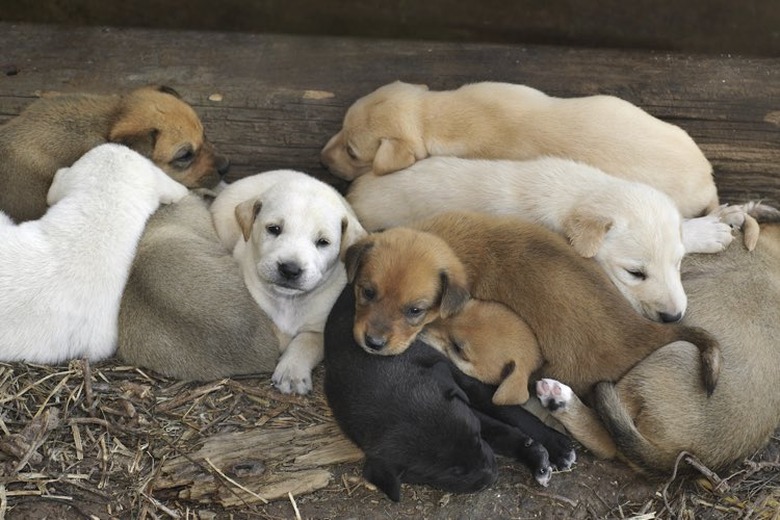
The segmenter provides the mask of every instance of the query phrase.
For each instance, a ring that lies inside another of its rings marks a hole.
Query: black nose
[[[364,339],[366,346],[374,350],[380,350],[385,346],[387,342],[387,338],[375,338],[369,334],[365,334]]]
[[[297,263],[291,262],[286,262],[278,264],[278,270],[281,275],[287,280],[294,280],[300,277],[303,271],[303,270]]]
[[[679,321],[682,317],[682,313],[673,314],[663,313],[663,312],[659,314],[659,315],[662,322],[667,323],[675,322]]]
[[[216,156],[216,168],[219,175],[223,177],[228,173],[230,166],[230,160],[225,156]]]

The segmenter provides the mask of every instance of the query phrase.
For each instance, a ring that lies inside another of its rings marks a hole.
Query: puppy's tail
[[[701,367],[700,371],[703,384],[708,396],[711,396],[715,389],[720,375],[722,357],[720,345],[717,339],[704,329],[697,327],[679,325],[675,327],[675,334],[672,341],[685,341],[691,343],[697,347],[700,353]]]
[[[645,437],[637,428],[631,416],[618,395],[614,383],[605,381],[597,384],[594,389],[593,396],[593,405],[621,454],[627,458],[629,462],[648,472],[664,472],[674,465],[674,456],[664,452]]]
[[[760,232],[760,228],[759,224],[764,223],[780,222],[780,210],[768,205],[763,204],[759,201],[752,201],[743,205],[745,213],[745,221],[743,227],[743,242],[749,251],[753,251],[757,244]]]

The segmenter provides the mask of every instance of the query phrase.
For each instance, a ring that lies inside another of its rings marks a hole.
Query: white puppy
[[[332,187],[304,173],[288,170],[278,170],[244,178],[225,187],[212,204],[211,210],[217,233],[225,246],[232,250],[240,265],[248,289],[259,305],[272,319],[277,329],[282,353],[272,376],[273,383],[283,393],[308,393],[312,388],[311,371],[323,358],[323,332],[328,313],[346,283],[346,273],[341,257],[348,247],[366,234],[346,200]]]
[[[170,203],[186,196],[187,189],[169,177],[149,160],[126,147],[114,144],[103,144],[89,151],[71,167],[57,170],[46,200],[51,207],[41,219],[16,225],[1,212],[0,227],[0,360],[42,363],[59,363],[73,358],[86,357],[94,361],[110,357],[116,348],[118,311],[122,294],[138,242],[148,218],[161,203]]]
[[[686,298],[680,279],[679,264],[686,251],[681,234],[681,215],[672,199],[652,186],[615,177],[585,164],[564,159],[549,157],[527,161],[498,161],[462,159],[451,157],[430,157],[392,175],[378,176],[366,173],[352,183],[347,198],[363,225],[370,231],[406,224],[414,220],[451,210],[467,210],[516,215],[539,223],[568,237],[576,251],[586,257],[594,257],[626,298],[639,312],[656,321],[678,321],[686,310]],[[730,226],[715,219],[699,222],[696,235],[691,237],[690,245],[721,251],[732,239]]]

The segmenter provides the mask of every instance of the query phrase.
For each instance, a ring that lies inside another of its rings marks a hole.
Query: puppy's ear
[[[466,286],[465,280],[451,272],[442,270],[440,273],[441,299],[439,309],[439,313],[442,318],[446,318],[460,311],[470,298],[470,294]]]
[[[410,144],[406,141],[395,138],[382,138],[373,161],[373,165],[372,170],[375,175],[379,176],[394,172],[408,167],[415,163],[417,159]]]
[[[345,255],[348,248],[367,235],[367,233],[354,214],[351,214],[351,210],[349,210],[346,216],[342,217],[341,228],[340,260],[344,261]]]
[[[530,397],[528,389],[528,375],[519,370],[514,361],[510,361],[504,367],[502,371],[502,381],[493,396],[492,400],[493,404],[500,405],[520,405],[526,402]]]
[[[563,223],[563,231],[566,236],[577,253],[584,257],[589,258],[595,256],[600,248],[607,233],[613,225],[613,220],[605,215],[601,215],[585,210],[575,210],[566,217]]]
[[[379,459],[368,457],[364,463],[363,474],[364,478],[376,486],[395,502],[400,502],[400,475],[398,471],[387,463]]]
[[[373,246],[373,242],[367,239],[357,242],[348,248],[344,256],[344,261],[347,274],[348,282],[353,283],[359,271],[359,268],[364,256]]]
[[[262,207],[261,199],[257,198],[255,199],[250,199],[241,203],[236,206],[234,211],[236,219],[242,232],[243,237],[245,242],[249,240],[254,223],[257,216]]]
[[[128,121],[120,121],[112,129],[109,135],[109,141],[113,143],[121,144],[128,147],[146,157],[151,159],[154,151],[159,133],[159,129],[140,129],[134,126],[132,122]]]

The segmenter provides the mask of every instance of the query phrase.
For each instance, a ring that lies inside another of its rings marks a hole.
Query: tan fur
[[[209,380],[241,374],[272,372],[279,354],[279,346],[271,320],[257,305],[247,289],[237,263],[229,252],[223,248],[212,225],[210,213],[206,203],[194,192],[178,203],[161,209],[147,222],[121,303],[119,318],[119,338],[117,355],[125,362],[153,370],[168,376],[188,380]]]
[[[413,229],[395,228],[369,236],[370,249],[359,257],[354,271],[358,310],[355,329],[359,337],[367,323],[381,324],[394,354],[402,351],[425,323],[405,324],[403,310],[414,302],[436,302],[439,297],[437,280],[444,265],[451,272],[465,271],[469,292],[475,298],[501,302],[520,316],[534,331],[545,361],[541,374],[567,381],[580,392],[587,393],[596,382],[604,380],[615,381],[650,352],[677,339],[693,339],[701,350],[702,374],[706,391],[712,391],[716,384],[720,358],[717,342],[701,330],[651,321],[639,315],[629,306],[595,262],[581,257],[558,235],[537,225],[513,218],[473,213],[449,213],[418,222]],[[368,287],[375,296],[367,302],[363,294]],[[440,315],[433,303],[435,318]],[[402,328],[397,337],[395,328]]]
[[[554,414],[583,445],[601,457],[621,456],[640,468],[670,472],[680,451],[690,452],[712,469],[717,469],[751,455],[764,444],[780,422],[780,350],[777,343],[780,336],[780,225],[762,225],[758,246],[752,253],[736,242],[720,255],[693,255],[683,260],[683,282],[689,295],[689,311],[684,320],[687,324],[705,327],[721,341],[723,355],[722,369],[718,387],[711,397],[704,396],[694,383],[699,368],[696,349],[685,343],[676,343],[665,346],[643,360],[613,385],[599,385],[594,401],[599,413],[585,406],[576,396]]]
[[[217,154],[205,136],[203,127],[195,111],[168,87],[144,87],[121,96],[81,94],[59,95],[38,99],[17,117],[0,127],[0,184],[0,209],[18,222],[40,218],[47,211],[46,194],[57,168],[68,166],[87,151],[99,144],[113,142],[126,145],[149,158],[174,179],[188,187],[214,187],[228,167],[227,159]]]
[[[465,374],[498,387],[493,397],[493,402],[498,405],[523,404],[529,397],[528,385],[531,374],[540,368],[543,360],[539,346],[533,333],[526,323],[507,307],[495,302],[472,299],[457,313],[448,317],[438,319],[427,325],[420,334],[421,339],[448,355]],[[491,347],[498,344],[509,346],[501,349]]]
[[[448,316],[458,311],[468,299],[467,282],[462,266],[452,254],[446,243],[434,236],[403,228],[396,228],[383,233],[376,233],[361,240],[347,250],[345,262],[349,281],[354,284],[356,299],[356,313],[354,331],[355,341],[369,352],[386,355],[398,354],[407,348],[421,329],[436,318]],[[403,259],[397,255],[387,255],[386,251],[403,251]]]
[[[465,85],[452,91],[429,91],[426,86],[395,82],[380,88],[357,100],[347,111],[340,131],[332,137],[322,150],[321,161],[336,175],[349,181],[370,171],[378,176],[402,169],[427,156],[448,155],[469,158],[526,160],[548,155],[581,161],[615,176],[652,185],[673,198],[684,217],[694,217],[718,208],[718,199],[711,166],[699,148],[684,130],[654,117],[633,104],[618,98],[604,95],[573,98],[555,98],[527,86],[504,83],[486,82]]]

